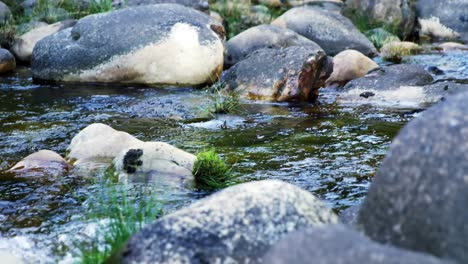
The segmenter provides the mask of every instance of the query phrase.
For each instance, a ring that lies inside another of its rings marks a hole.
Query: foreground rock
[[[411,0],[394,0],[390,1],[386,0],[346,0],[345,3],[344,13],[350,17],[357,16],[364,17],[370,25],[382,23],[399,29],[400,37],[404,38],[412,34],[415,26],[416,16],[413,4]]]
[[[71,165],[57,153],[53,151],[47,150],[41,150],[29,155],[13,166],[9,171],[15,173],[19,175],[34,172],[40,172],[40,176],[44,175],[44,173],[47,175],[57,176],[62,175],[71,168]]]
[[[222,80],[226,86],[226,90],[234,91],[250,99],[256,99],[274,101],[314,101],[318,96],[318,89],[324,85],[324,81],[328,78],[332,70],[331,63],[323,51],[320,49],[313,50],[308,47],[296,47],[281,49],[263,49],[255,51],[248,57],[230,68],[223,76]]]
[[[466,102],[468,92],[451,97],[431,108],[415,119],[402,129],[394,141],[373,182],[360,212],[358,221],[368,236],[375,240],[422,252],[426,252],[439,257],[455,260],[459,263],[468,263],[468,212],[466,208],[468,201],[468,181],[467,177],[468,167],[468,106]]]
[[[375,62],[359,52],[354,50],[346,50],[336,55],[333,59],[333,71],[330,77],[326,81],[326,86],[336,84],[340,86],[344,85],[349,81],[364,76],[371,70],[379,67]]]
[[[319,227],[300,230],[290,234],[273,247],[265,256],[263,263],[280,264],[291,264],[289,263],[302,264],[311,263],[312,259],[314,264],[334,264],[338,263],[343,264],[370,263],[377,264],[418,264],[422,263],[431,264],[435,264],[448,263],[427,255],[403,250],[388,246],[378,244],[372,241],[353,230],[349,230],[345,227],[341,225],[333,225],[331,226]]]
[[[426,35],[431,38],[440,39],[451,39],[459,37],[465,42],[468,42],[468,20],[467,16],[468,12],[468,1],[464,0],[438,1],[439,0],[418,0],[416,3],[416,11],[420,19],[419,21],[421,25],[421,34]]]
[[[242,184],[228,188],[196,202],[172,214],[166,216],[146,227],[131,238],[122,252],[111,261],[118,263],[257,263],[270,246],[287,234],[298,229],[311,226],[318,226],[337,222],[337,217],[321,202],[311,194],[292,185],[274,180],[267,180]]]
[[[126,6],[135,6],[146,5],[161,4],[168,3],[173,4],[177,4],[192,8],[202,11],[208,11],[209,9],[209,5],[207,0],[114,0],[113,3],[114,8],[118,8]]]
[[[77,22],[74,20],[68,20],[66,21],[58,22],[54,24],[43,26],[37,27],[26,33],[17,38],[14,43],[11,50],[20,61],[27,62],[31,60],[32,53],[34,48],[38,41],[59,31],[73,26]]]
[[[0,2],[0,23],[2,23],[10,19],[11,17],[11,12],[8,6],[1,1]]]
[[[16,67],[16,62],[15,58],[8,50],[0,48],[0,74],[8,72],[14,71]]]
[[[370,57],[377,55],[377,51],[371,42],[361,33],[355,28],[351,21],[337,13],[314,7],[298,7],[290,10],[272,22],[273,25],[290,29],[298,33],[315,42],[326,51],[327,54],[333,56],[347,49],[354,49]]]
[[[193,185],[193,176],[192,174],[193,166],[196,160],[196,156],[163,142],[142,142],[131,146],[120,153],[113,161],[115,172],[121,181],[127,180],[132,176],[134,181],[137,176],[143,176],[145,182],[149,181],[188,187]]]
[[[264,48],[284,48],[294,46],[307,46],[314,50],[321,49],[317,44],[291,30],[269,25],[260,25],[244,31],[228,41],[226,45],[226,54],[224,62],[225,67],[227,68],[244,59],[254,51]]]
[[[40,80],[66,81],[73,82],[105,82],[132,83],[162,85],[199,85],[215,81],[222,71],[223,65],[223,52],[224,30],[221,24],[203,13],[183,6],[172,4],[160,4],[128,8],[103,14],[91,15],[80,20],[73,28],[65,30],[44,39],[37,44],[33,53],[32,67],[33,77]]]

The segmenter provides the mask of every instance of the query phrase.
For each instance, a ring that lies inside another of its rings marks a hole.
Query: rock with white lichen
[[[275,180],[267,180],[242,184],[228,188],[196,202],[187,207],[166,216],[147,226],[129,240],[123,250],[112,258],[110,262],[119,263],[257,263],[270,247],[287,234],[302,228],[334,223],[338,221],[337,216],[320,201],[311,194],[293,185]]]
[[[224,29],[222,25],[208,15],[196,10],[175,4],[158,4],[145,6],[131,7],[106,13],[91,15],[79,20],[74,27],[62,31],[39,41],[34,49],[32,59],[32,72],[35,80],[76,82],[117,83],[132,83],[158,85],[200,85],[215,81],[222,71],[224,56]]]

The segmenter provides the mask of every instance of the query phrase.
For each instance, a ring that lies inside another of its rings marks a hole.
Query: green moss
[[[365,32],[364,33],[369,40],[373,43],[375,47],[379,49],[384,45],[393,41],[401,41],[398,37],[394,35],[382,28],[378,28],[370,30],[369,30]]]
[[[91,0],[90,4],[89,2],[88,13],[92,14],[99,13],[108,12],[113,10],[113,6],[112,5],[113,1],[111,0]]]
[[[227,187],[235,183],[235,177],[232,172],[231,168],[224,162],[214,150],[209,150],[207,151],[203,151],[197,154],[197,159],[195,162],[193,170],[193,174],[195,178],[195,183],[198,188],[204,190],[215,190]]]

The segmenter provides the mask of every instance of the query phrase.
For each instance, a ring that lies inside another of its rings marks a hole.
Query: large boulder
[[[208,11],[209,7],[209,4],[207,0],[113,0],[113,4],[114,8],[118,8],[126,6],[137,6],[144,5],[161,4],[166,3],[177,4],[185,6],[196,9],[202,11]]]
[[[468,263],[468,211],[466,207],[468,203],[468,103],[467,105],[468,91],[449,98],[426,111],[405,126],[394,140],[388,152],[373,181],[359,214],[358,221],[365,233],[374,240],[395,245],[399,247],[429,253],[438,257],[456,260],[459,263]]]
[[[333,56],[347,49],[354,49],[368,56],[373,56],[377,55],[377,51],[371,42],[361,33],[357,30],[350,20],[338,13],[315,7],[306,6],[291,9],[272,22],[273,25],[290,29],[302,35],[315,42],[326,51],[327,54]]]
[[[107,164],[124,150],[129,148],[132,145],[136,145],[142,143],[141,141],[126,132],[118,131],[107,125],[99,123],[94,123],[81,130],[78,134],[74,136],[67,150],[67,154],[66,159],[75,165],[91,162],[98,162],[100,161]]]
[[[267,180],[242,184],[228,188],[196,202],[147,226],[129,240],[122,252],[114,258],[113,263],[257,263],[271,245],[275,243],[285,235],[298,229],[313,226],[318,226],[337,222],[337,216],[320,201],[311,194],[290,184],[274,180]]]
[[[11,50],[20,61],[27,62],[31,60],[32,53],[35,46],[40,40],[44,38],[69,27],[73,26],[77,22],[74,20],[68,20],[60,22],[48,25],[37,27],[26,33],[16,38]]]
[[[384,24],[395,29],[398,29],[401,38],[403,38],[413,33],[415,26],[416,17],[414,5],[415,1],[409,0],[394,0],[390,1],[386,0],[346,0],[345,3],[344,14],[350,17],[354,17],[362,19],[365,18],[370,25],[375,24]]]
[[[8,6],[1,1],[0,2],[0,24],[10,19],[12,15],[10,10]]]
[[[262,24],[248,29],[242,32],[229,40],[226,44],[226,51],[228,58],[224,60],[228,65],[232,65],[246,57],[251,53],[256,50],[264,48],[283,48],[293,46],[311,46],[315,48],[320,48],[317,44],[291,30],[284,28],[266,24]]]
[[[326,85],[339,84],[337,85],[342,86],[349,81],[355,79],[365,76],[369,71],[379,67],[378,64],[361,53],[357,51],[353,50],[346,50],[336,55],[333,59],[333,71],[330,77],[326,81]]]
[[[447,28],[454,31],[459,34],[459,35],[463,41],[468,42],[468,1],[464,0],[452,0],[448,1],[428,0],[418,0],[416,3],[416,11],[419,18],[422,19],[423,23],[432,22],[427,20],[433,19],[431,20],[434,25],[430,26],[434,29],[433,33],[436,38],[439,32],[443,34],[443,36]],[[440,26],[435,25],[438,22]]]
[[[275,101],[314,101],[318,96],[318,89],[323,86],[332,69],[330,61],[323,50],[304,47],[295,46],[282,49],[263,49],[255,51],[249,56],[232,67],[223,75],[222,80],[226,86],[227,90],[235,91],[245,97],[252,99],[257,99]]]
[[[15,58],[8,50],[0,48],[0,74],[13,71],[16,69],[16,62]]]
[[[193,185],[193,179],[192,170],[197,156],[186,152],[168,144],[163,142],[143,142],[132,145],[119,153],[113,162],[114,170],[120,181],[125,181],[131,179],[138,180],[134,178],[142,178],[142,180],[155,182],[172,184],[178,186],[180,185],[189,187]]]
[[[321,48],[314,42],[302,36],[291,30],[270,25],[259,25],[243,32],[230,39],[226,44],[226,53],[224,62],[224,66],[227,68],[244,59],[254,51],[264,48],[284,48],[292,46],[307,46],[314,50]]]
[[[15,173],[19,175],[25,174],[26,175],[32,175],[29,173],[40,172],[40,173],[35,175],[48,175],[57,176],[61,175],[67,171],[71,168],[70,164],[56,152],[48,150],[41,150],[29,155],[13,166],[9,171]]]
[[[403,250],[393,247],[376,243],[365,237],[356,231],[347,229],[345,226],[338,225],[325,226],[305,229],[294,232],[288,235],[272,248],[265,256],[263,263],[274,264],[304,264],[308,263],[321,264],[352,264],[361,263],[384,264],[437,264],[448,263],[428,255]]]
[[[160,4],[127,8],[102,14],[91,15],[79,20],[74,27],[60,32],[44,39],[37,44],[33,52],[32,67],[33,77],[37,80],[45,80],[79,82],[110,82],[161,85],[199,85],[215,81],[223,69],[224,35],[224,29],[221,24],[202,12],[176,4]]]

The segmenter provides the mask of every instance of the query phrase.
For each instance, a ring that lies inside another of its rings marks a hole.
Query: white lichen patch
[[[424,104],[437,102],[440,98],[440,96],[434,95],[430,95],[426,93],[424,87],[418,86],[402,86],[389,90],[378,90],[358,88],[343,92],[339,97],[339,102],[345,104],[361,104],[366,103],[379,106],[392,107],[418,107]],[[366,98],[360,95],[369,92],[375,94]]]
[[[214,32],[215,40],[209,43],[202,43],[198,28],[188,24],[182,23],[177,23],[172,27],[170,32],[167,37],[157,42],[135,49],[124,55],[119,55],[115,56],[108,61],[93,68],[79,73],[70,75],[65,77],[65,81],[92,82],[112,82],[179,85],[196,85],[208,82],[215,78],[213,75],[219,74],[223,66],[223,54],[224,48],[223,43]]]
[[[423,36],[427,36],[432,38],[445,39],[454,39],[459,38],[460,34],[454,30],[446,26],[441,23],[439,18],[437,17],[432,16],[432,17],[425,19],[419,18],[418,20],[421,27],[420,31],[420,35]]]

